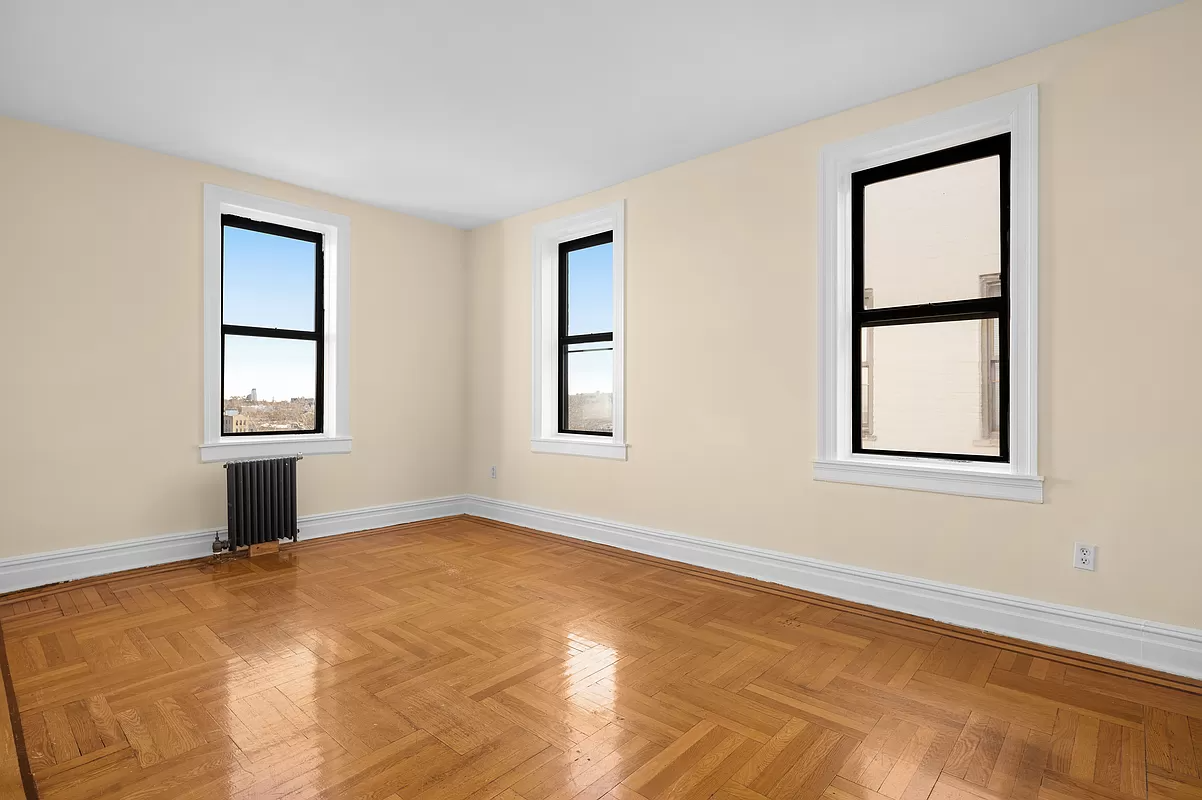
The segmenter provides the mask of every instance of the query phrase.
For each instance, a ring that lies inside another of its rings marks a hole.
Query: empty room
[[[0,0],[0,308],[3,444],[0,508],[0,800],[307,800],[1202,800],[1202,425],[1202,0],[752,0],[388,2],[384,0]]]

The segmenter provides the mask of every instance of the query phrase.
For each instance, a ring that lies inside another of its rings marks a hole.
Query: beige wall
[[[1194,1],[977,72],[789,130],[475,231],[469,242],[470,491],[511,500],[943,581],[1202,628],[1202,539],[1195,510],[1202,439],[1197,403],[1201,397],[1202,187],[1202,2]],[[1033,83],[1041,88],[1041,470],[1047,479],[1045,504],[1036,505],[815,482],[811,471],[816,429],[816,179],[822,145]],[[530,453],[530,249],[533,224],[626,198],[628,462]],[[1071,547],[1076,538],[1099,545],[1097,573],[1071,569]]]
[[[220,465],[198,463],[202,428],[202,183],[209,182],[348,215],[352,231],[350,383],[352,454],[306,458],[299,472],[302,515],[454,494],[462,489],[465,398],[464,232],[252,176],[32,124],[0,118],[0,339],[2,346],[0,417],[6,424],[0,468],[0,557],[224,525],[224,473]]]

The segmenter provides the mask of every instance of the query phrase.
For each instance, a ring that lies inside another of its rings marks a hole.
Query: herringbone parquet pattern
[[[312,798],[677,800],[682,798],[844,800],[1202,800],[1202,696],[1024,654],[825,604],[805,601],[461,517],[377,534],[318,541],[272,556],[158,570],[65,586],[0,606],[7,650],[30,765],[42,798]]]

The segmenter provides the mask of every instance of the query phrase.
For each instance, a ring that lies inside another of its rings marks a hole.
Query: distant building
[[[228,410],[223,414],[222,421],[222,434],[235,433],[244,433],[249,431],[249,420],[236,410]]]
[[[257,393],[257,389],[253,388],[247,398],[249,402],[257,402],[258,398]]]
[[[568,397],[568,425],[571,430],[612,432],[613,398],[612,392],[575,393]]]
[[[612,406],[613,394],[608,392],[595,392],[581,396],[581,415],[590,419],[611,420],[613,411]]]

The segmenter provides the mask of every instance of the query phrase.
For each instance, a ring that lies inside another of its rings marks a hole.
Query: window
[[[222,434],[228,436],[271,435],[321,432],[323,397],[323,336],[324,310],[322,296],[324,246],[322,234],[227,214],[222,216]]]
[[[534,306],[533,321],[532,449],[537,452],[625,459],[626,451],[624,432],[623,361],[623,284],[624,210],[621,202],[536,227],[534,235]]]
[[[559,244],[559,433],[604,436],[613,436],[613,354],[612,271],[613,232],[606,232]]]
[[[1037,91],[1031,87],[828,147],[823,151],[820,193],[820,341],[818,479],[1038,502],[1042,501],[1042,480],[1036,471],[1037,171]]]
[[[865,369],[865,348],[875,346],[879,366],[865,397],[865,380],[853,389],[851,401],[855,418],[859,419],[851,452],[975,461],[1008,461],[1007,415],[998,407],[999,435],[982,442],[981,411],[989,398],[980,379],[982,350],[976,326],[962,324],[973,319],[1001,331],[994,340],[1004,342],[1008,320],[1003,270],[998,272],[1000,291],[988,297],[981,294],[980,266],[1000,271],[1008,258],[1010,133],[991,137],[851,173],[852,292],[866,302],[852,309],[852,361]],[[999,399],[1005,399],[1008,369],[1003,346],[998,353]],[[863,436],[868,415],[879,422],[872,437]],[[864,284],[870,278],[874,286],[871,307]],[[975,392],[974,404],[964,400]]]
[[[346,321],[349,304],[349,222],[344,217],[214,186],[205,186],[205,382],[203,462],[279,455],[337,453],[350,451]]]

